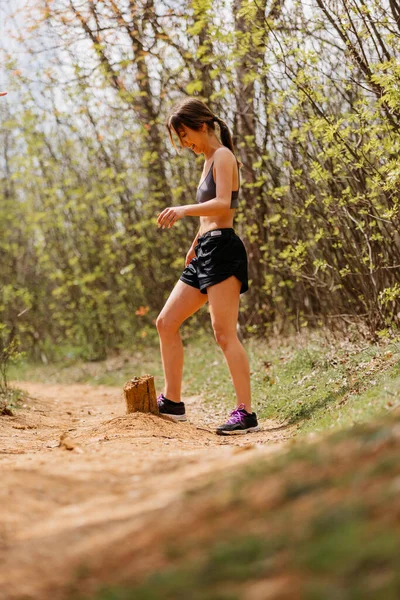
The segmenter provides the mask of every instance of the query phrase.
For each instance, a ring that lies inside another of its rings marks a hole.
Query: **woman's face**
[[[190,128],[184,125],[179,128],[178,135],[183,146],[188,148],[192,150],[195,154],[199,154],[204,152],[204,144],[206,136],[206,125],[204,122],[201,129],[197,131]]]

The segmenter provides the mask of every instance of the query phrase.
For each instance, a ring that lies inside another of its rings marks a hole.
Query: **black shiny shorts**
[[[182,273],[180,280],[187,284],[200,290],[201,293],[206,294],[209,286],[217,284],[234,275],[240,280],[242,284],[240,292],[242,294],[248,290],[248,270],[247,253],[242,240],[238,237],[233,228],[222,228],[209,231],[198,238],[198,242],[194,249],[196,255]]]

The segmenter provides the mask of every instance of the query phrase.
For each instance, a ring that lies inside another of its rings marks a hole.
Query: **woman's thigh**
[[[199,289],[193,287],[178,280],[157,319],[157,326],[167,328],[177,328],[188,318],[202,307],[207,301],[207,295],[201,293]]]
[[[207,288],[209,307],[213,329],[216,335],[221,334],[227,335],[228,334],[236,335],[236,327],[238,319],[239,309],[241,282],[234,275],[219,283]]]

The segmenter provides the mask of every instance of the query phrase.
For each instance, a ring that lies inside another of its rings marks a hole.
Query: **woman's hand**
[[[185,261],[185,267],[189,265],[192,260],[196,255],[193,246],[191,246],[186,256]]]
[[[158,215],[157,222],[158,227],[164,228],[166,227],[170,228],[177,221],[185,216],[185,206],[178,206],[176,207],[167,207]]]

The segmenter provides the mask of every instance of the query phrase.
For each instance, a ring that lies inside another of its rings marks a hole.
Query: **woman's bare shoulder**
[[[219,165],[223,165],[227,166],[232,164],[236,164],[236,158],[230,149],[226,146],[222,146],[215,151],[213,157],[215,164]]]

